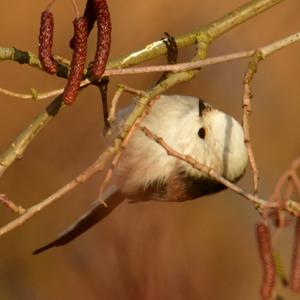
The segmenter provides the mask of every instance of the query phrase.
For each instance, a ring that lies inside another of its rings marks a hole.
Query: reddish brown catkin
[[[75,42],[70,71],[66,87],[65,86],[63,97],[64,103],[68,105],[72,104],[75,100],[78,92],[80,88],[80,83],[83,75],[87,52],[87,37],[88,39],[87,22],[84,17],[79,17],[81,18],[77,18],[73,21],[74,27],[74,34]]]
[[[52,54],[53,38],[53,32],[54,24],[53,15],[50,11],[46,10],[42,12],[41,17],[40,29],[39,40],[39,58],[42,65],[45,71],[51,74],[55,74],[57,70],[57,64],[53,58]]]
[[[105,70],[109,55],[110,51],[111,41],[111,22],[109,10],[107,5],[106,0],[94,0],[94,4],[96,9],[97,15],[97,24],[98,30],[97,43],[97,47],[94,61],[92,71],[93,75],[98,79],[101,77]]]
[[[87,21],[87,25],[88,35],[89,35],[94,26],[97,16],[95,7],[94,6],[94,0],[87,0],[86,6],[85,9],[83,16]],[[73,36],[69,44],[71,49],[74,49],[75,43],[75,37]]]
[[[294,249],[293,253],[291,270],[290,283],[290,287],[292,291],[296,292],[300,292],[300,217],[298,217],[297,220],[295,228],[295,232]]]
[[[262,283],[260,291],[261,299],[265,300],[271,298],[273,289],[275,284],[275,278],[276,272],[274,259],[272,253],[271,240],[270,233],[269,229],[267,225],[263,223],[258,223],[256,226],[256,234],[258,246],[259,253],[263,269],[263,276]]]

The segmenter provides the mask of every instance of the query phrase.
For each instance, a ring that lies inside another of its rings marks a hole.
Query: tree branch
[[[65,107],[62,100],[62,95],[59,95],[52,103],[47,106],[45,110],[44,110],[32,121],[28,127],[24,129],[6,151],[0,155],[0,178],[8,167],[17,159],[21,159],[24,152],[30,143],[38,134],[53,118],[57,113]]]
[[[252,145],[250,139],[250,125],[251,103],[251,99],[253,96],[251,87],[251,83],[255,74],[257,70],[258,63],[274,52],[283,48],[291,44],[300,40],[300,32],[291,35],[280,40],[276,41],[257,50],[252,56],[251,60],[249,61],[247,70],[245,74],[243,82],[244,86],[243,109],[243,126],[245,139],[245,143],[247,148],[249,160],[252,169],[253,177],[254,189],[254,193],[257,194],[258,192],[258,186],[259,174],[257,166],[255,159]]]
[[[210,43],[221,35],[242,23],[281,2],[285,0],[253,0],[240,7],[199,29],[181,36],[174,38],[179,49],[181,48],[196,44],[200,41]],[[159,40],[129,54],[109,61],[107,65],[107,69],[118,68],[125,68],[153,59],[165,54],[167,50],[163,41]],[[18,62],[21,64],[27,64],[38,69],[43,70],[43,69],[37,56],[29,51],[25,51],[12,47],[0,47],[0,60],[10,60]],[[67,78],[69,71],[70,61],[64,58],[55,56],[53,57],[59,61],[57,75],[59,77]],[[87,74],[87,70],[85,70],[85,74]]]
[[[94,174],[104,168],[108,160],[112,158],[114,154],[118,152],[123,141],[136,121],[143,113],[150,100],[176,84],[190,80],[198,74],[200,70],[180,71],[182,72],[168,74],[165,80],[152,88],[145,95],[140,97],[135,107],[125,122],[123,127],[117,138],[114,141],[114,146],[107,149],[100,155],[96,162],[84,171],[81,175],[70,182],[54,194],[28,210],[18,218],[0,229],[0,236],[19,226],[35,215],[42,209],[57,200],[63,195]],[[198,43],[198,51],[196,59],[204,59],[206,55],[208,44],[222,34],[274,5],[279,3],[284,0],[254,0],[228,14],[214,22],[199,30],[176,39],[177,47],[184,47],[189,45]],[[12,143],[8,150],[0,156],[0,176],[4,173],[7,168],[18,158],[22,156],[25,150],[32,140],[59,111],[64,108],[60,94],[45,110],[41,112],[31,124],[19,135],[14,143]],[[124,68],[159,56],[165,53],[166,49],[165,45],[162,41],[158,41],[151,44],[140,50],[123,57],[113,60],[108,64],[107,68]],[[0,60],[11,60],[29,64],[34,67],[41,69],[40,63],[36,56],[28,52],[21,51],[14,48],[0,48]],[[290,202],[287,205],[287,210],[294,211],[300,211],[298,203]],[[61,70],[57,76],[68,77],[68,68],[63,64]],[[249,196],[252,200],[260,202],[259,198],[255,196]]]
[[[247,199],[254,204],[255,204],[257,209],[274,208],[280,208],[277,202],[269,202],[265,200],[260,198],[256,195],[247,192],[242,189],[236,185],[232,183],[220,175],[214,170],[198,162],[190,156],[181,154],[174,149],[169,145],[160,137],[155,134],[146,127],[143,127],[142,130],[145,134],[147,136],[152,139],[162,147],[166,150],[167,154],[185,162],[192,166],[194,168],[202,172],[208,174],[212,178],[218,182],[219,182],[231,190]],[[290,200],[289,199],[289,203],[285,209],[293,215],[300,216],[300,204],[294,201]]]
[[[72,190],[80,184],[84,182],[97,172],[102,171],[105,167],[107,162],[112,156],[115,152],[115,149],[113,147],[109,147],[106,151],[101,154],[95,162],[75,178],[53,194],[30,208],[23,211],[22,215],[1,228],[0,229],[0,236],[1,236],[20,226],[51,204],[58,200],[64,195]]]

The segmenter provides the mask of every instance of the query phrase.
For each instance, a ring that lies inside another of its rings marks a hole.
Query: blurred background
[[[84,211],[95,198],[103,175],[97,175],[21,227],[0,238],[0,298],[4,300],[59,299],[111,300],[120,299],[196,299],[249,300],[258,299],[261,274],[254,234],[254,225],[259,216],[249,202],[229,191],[183,203],[123,203],[98,225],[67,246],[54,249],[39,256],[32,256],[32,251],[51,240]],[[82,92],[74,105],[66,109],[51,122],[32,143],[22,159],[13,164],[1,178],[0,191],[22,206],[29,207],[56,191],[94,161],[104,147],[102,114],[98,90],[93,86]],[[260,173],[260,196],[266,198],[270,193],[278,177],[300,153],[299,127],[300,95],[299,75],[300,63],[300,43],[276,52],[260,65],[253,86],[252,140]],[[113,27],[111,57],[118,57],[161,38],[165,31],[175,36],[195,30],[243,4],[247,0],[192,0],[183,2],[178,0],[150,1],[109,1]],[[300,27],[300,1],[287,0],[217,39],[210,47],[209,55],[214,56],[242,50],[257,48],[298,31]],[[204,97],[214,106],[231,114],[241,121],[242,81],[248,60],[241,60],[207,67],[191,82],[176,86],[168,92]],[[0,46],[12,46],[37,53],[40,14],[49,1],[3,1],[0,6]],[[52,99],[33,102],[0,95],[0,148],[3,152],[19,133]],[[30,67],[12,62],[0,62],[0,86],[16,92],[28,92],[31,87],[43,92],[63,87],[66,80],[51,76]],[[73,31],[72,20],[74,15],[71,1],[57,1],[52,10],[55,15],[54,53],[70,58],[71,54],[68,43]],[[112,77],[109,89],[110,100],[118,83],[124,83],[138,89],[145,89],[158,78],[158,74]],[[280,239],[278,247],[288,270],[292,246],[293,228],[288,228]],[[16,217],[4,207],[0,207],[1,226]],[[249,169],[239,184],[248,191],[252,189],[251,173]],[[195,52],[192,48],[180,50],[179,61],[188,61]],[[94,31],[89,40],[89,61],[93,58],[96,40]],[[300,299],[295,295],[278,287],[280,292],[287,299]],[[164,63],[165,57],[149,62],[153,64]],[[130,96],[123,96],[123,106],[130,101]],[[78,0],[82,12],[86,1]]]

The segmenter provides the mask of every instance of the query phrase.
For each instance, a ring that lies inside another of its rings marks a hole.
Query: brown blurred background
[[[259,299],[258,295],[261,273],[254,236],[254,226],[259,215],[246,200],[229,191],[192,201],[178,204],[144,203],[132,204],[124,203],[93,229],[67,246],[55,249],[35,257],[31,255],[32,251],[50,240],[84,211],[96,196],[101,178],[99,174],[22,226],[0,239],[0,300],[103,299],[107,300],[124,299],[197,299],[248,300]],[[14,164],[1,179],[0,191],[25,207],[31,206],[55,191],[76,175],[94,160],[103,148],[101,109],[97,88],[90,87],[82,92],[74,105],[57,116],[30,146],[22,159]],[[277,178],[300,151],[299,127],[300,95],[299,75],[300,59],[298,43],[276,53],[260,64],[254,83],[254,101],[252,119],[252,141],[261,175],[260,192],[262,197],[269,195]],[[202,26],[246,2],[246,0],[219,1],[215,0],[189,1],[168,0],[160,1],[128,1],[109,1],[113,25],[113,40],[111,57],[122,55],[161,38],[166,31],[174,35],[184,34]],[[258,47],[298,31],[300,27],[300,1],[287,0],[281,4],[229,32],[214,42],[210,49],[210,56]],[[205,68],[194,81],[174,87],[169,93],[181,93],[204,97],[215,106],[241,119],[242,81],[247,61],[243,60]],[[0,5],[0,46],[12,46],[37,53],[37,42],[40,14],[49,1],[4,1]],[[3,152],[17,135],[52,99],[44,100],[36,103],[0,95],[0,148]],[[65,86],[65,81],[46,74],[25,65],[21,66],[13,62],[0,62],[0,86],[18,92],[27,92],[31,86],[42,92]],[[70,58],[68,43],[72,30],[73,9],[70,1],[57,1],[53,8],[55,16],[55,53]],[[143,90],[158,78],[158,74],[111,78],[110,98],[118,82]],[[280,248],[285,265],[289,265],[293,230],[289,228],[280,239]],[[0,210],[1,225],[15,217],[3,206]],[[251,190],[250,170],[239,184],[246,189]],[[187,61],[193,53],[193,48],[180,51],[180,61]],[[95,45],[95,32],[89,40],[89,59],[93,57]],[[285,299],[300,299],[294,295],[279,288]],[[165,59],[161,58],[150,63],[164,63]],[[85,0],[78,1],[82,10]],[[125,96],[124,103],[131,98]]]

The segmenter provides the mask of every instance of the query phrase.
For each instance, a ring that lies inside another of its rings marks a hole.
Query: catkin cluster
[[[86,61],[87,51],[87,42],[89,34],[93,28],[96,21],[97,23],[98,32],[97,39],[97,45],[92,70],[92,79],[96,80],[100,79],[104,72],[109,56],[111,44],[111,22],[109,10],[106,0],[87,0],[85,11],[82,17],[76,17],[73,22],[74,26],[74,34],[70,42],[70,46],[73,50],[70,72],[69,74],[67,83],[64,90],[63,97],[64,103],[69,105],[74,102],[80,88],[80,84],[84,74],[84,69]],[[42,65],[45,71],[51,74],[55,74],[57,71],[57,63],[54,59],[52,54],[54,21],[53,15],[48,7],[46,10],[42,12],[41,17],[39,40],[39,57]]]

